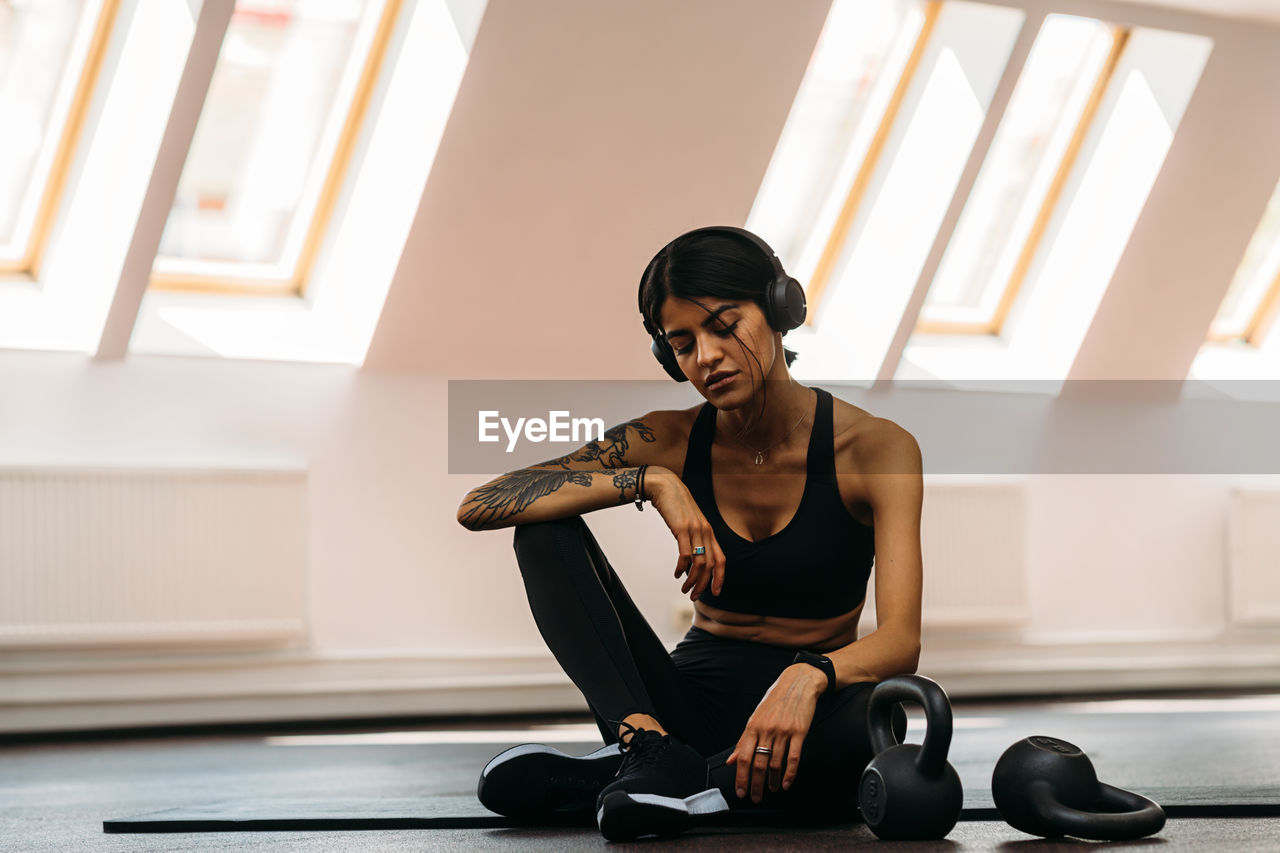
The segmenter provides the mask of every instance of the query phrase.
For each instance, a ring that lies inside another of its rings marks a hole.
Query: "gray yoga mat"
[[[1239,705],[1218,703],[1170,714],[1162,703],[1079,703],[1046,706],[998,705],[965,708],[952,740],[949,759],[956,768],[964,785],[964,821],[1000,820],[990,795],[991,771],[1005,747],[1030,734],[1050,734],[1075,743],[1091,757],[1101,780],[1155,799],[1171,818],[1280,817],[1280,741],[1274,737],[1279,717],[1270,703],[1254,709],[1243,699]],[[111,833],[194,832],[307,830],[507,828],[522,825],[486,810],[471,792],[410,798],[356,796],[338,799],[243,796],[166,809],[104,821],[104,831]],[[435,765],[452,780],[463,766],[477,770],[503,745],[473,743],[446,754],[443,747],[429,747],[423,771]],[[813,819],[762,810],[748,810],[714,816],[714,825],[796,825]],[[556,744],[569,754],[586,754],[600,744]],[[922,721],[916,716],[909,726],[907,741],[918,742],[923,735]]]
[[[456,796],[413,799],[358,798],[339,800],[253,798],[168,809],[103,822],[106,833],[219,832],[503,828],[526,825],[489,812],[474,797]],[[1274,788],[1150,788],[1140,792],[1161,804],[1169,817],[1280,817],[1280,796]],[[790,825],[807,822],[802,817],[760,810],[726,814],[708,822],[720,825]],[[961,820],[999,820],[988,790],[966,791]]]

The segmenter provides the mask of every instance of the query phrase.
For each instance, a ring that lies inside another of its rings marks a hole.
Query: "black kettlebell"
[[[888,679],[874,687],[869,700],[868,721],[871,744],[876,753],[862,774],[859,789],[859,805],[865,821],[878,838],[886,840],[934,840],[943,838],[954,828],[962,808],[962,787],[957,771],[946,761],[952,734],[952,712],[946,693],[938,683],[924,676],[908,675]],[[892,711],[898,702],[915,701],[925,709],[926,729],[922,745],[896,743],[891,726]]]
[[[1165,813],[1160,806],[1146,797],[1100,782],[1088,756],[1073,744],[1049,736],[1034,736],[1015,743],[1004,752],[995,766],[992,779],[993,800],[1002,817],[1013,827],[1029,834],[1050,837],[1070,836],[1090,840],[1113,841],[1136,839],[1158,832],[1165,824]]]

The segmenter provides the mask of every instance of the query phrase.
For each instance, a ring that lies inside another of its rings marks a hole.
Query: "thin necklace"
[[[735,434],[735,438],[750,449],[754,451],[756,455],[754,462],[756,466],[764,463],[764,454],[773,447],[786,440],[798,427],[805,417],[806,412],[802,411],[801,417],[786,435],[772,444],[761,450],[758,450],[747,443]]]

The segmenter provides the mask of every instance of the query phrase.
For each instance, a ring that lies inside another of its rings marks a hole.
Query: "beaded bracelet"
[[[638,468],[636,484],[636,489],[635,504],[638,511],[643,511],[643,486],[645,473],[648,466],[647,464],[643,464]]]

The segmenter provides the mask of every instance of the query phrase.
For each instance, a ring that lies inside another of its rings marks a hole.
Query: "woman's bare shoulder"
[[[887,418],[879,417],[866,410],[833,396],[833,427],[837,460],[843,460],[857,471],[875,470],[885,463],[897,467],[919,457],[919,447],[913,435],[899,424]]]
[[[651,411],[642,416],[641,420],[649,426],[656,440],[654,448],[655,462],[678,473],[683,469],[684,458],[692,428],[703,405],[699,404],[688,409]]]
[[[672,441],[686,440],[702,406],[695,406],[688,409],[662,410],[653,410],[642,415],[629,423],[642,426],[650,430],[661,440]]]

